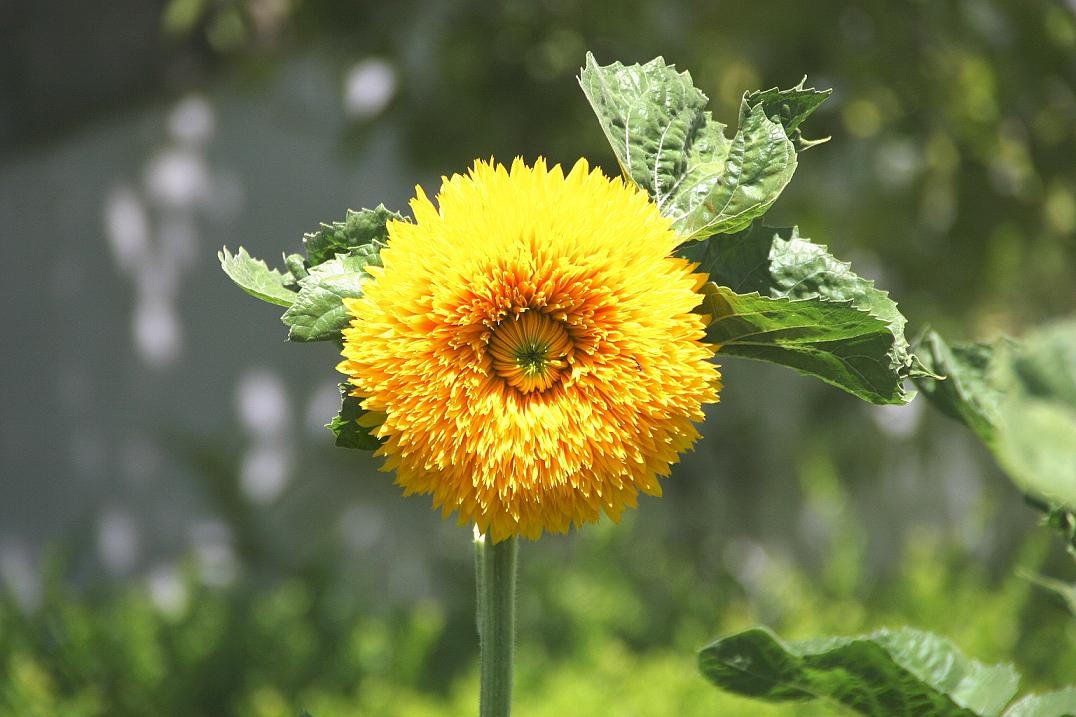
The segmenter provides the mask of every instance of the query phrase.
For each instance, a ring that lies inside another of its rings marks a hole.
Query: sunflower
[[[693,313],[705,275],[693,273],[694,265],[670,255],[680,240],[648,196],[621,180],[610,179],[580,159],[568,174],[539,158],[533,169],[517,158],[510,167],[480,161],[466,174],[444,178],[435,206],[419,187],[411,204],[415,220],[390,222],[386,247],[362,298],[345,300],[351,316],[340,364],[383,444],[377,451],[406,493],[432,494],[434,505],[498,540],[515,535],[532,538],[597,520],[603,512],[616,521],[626,507],[636,507],[638,494],[661,495],[659,480],[699,436],[694,423],[703,420],[702,403],[717,402],[720,378],[700,315]]]

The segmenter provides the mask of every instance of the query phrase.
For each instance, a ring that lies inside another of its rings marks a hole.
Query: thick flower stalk
[[[697,438],[703,404],[717,401],[720,376],[712,360],[715,348],[704,342],[704,320],[695,310],[705,275],[694,273],[692,263],[670,256],[680,239],[646,194],[618,179],[609,179],[580,159],[568,174],[539,160],[532,169],[517,159],[510,168],[480,161],[466,174],[445,178],[434,205],[420,188],[411,203],[415,221],[390,221],[387,245],[362,298],[345,302],[353,320],[345,331],[341,365],[383,443],[378,452],[406,493],[431,493],[435,506],[473,524],[495,542],[514,535],[531,538],[597,520],[603,512],[615,520],[643,494],[659,495],[659,480]]]

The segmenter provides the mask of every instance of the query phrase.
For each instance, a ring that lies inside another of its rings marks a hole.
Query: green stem
[[[513,668],[517,540],[514,536],[494,544],[476,531],[475,542],[475,557],[477,592],[477,622],[480,641],[480,717],[506,717],[510,716]]]

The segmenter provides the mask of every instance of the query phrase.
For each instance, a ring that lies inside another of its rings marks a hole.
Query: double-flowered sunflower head
[[[510,168],[480,161],[466,174],[444,179],[434,205],[419,188],[411,204],[415,220],[390,222],[387,245],[362,298],[346,301],[351,316],[341,365],[383,443],[378,451],[407,493],[431,493],[435,506],[499,540],[515,535],[532,538],[598,519],[602,512],[617,520],[625,507],[634,507],[639,493],[660,494],[658,479],[699,436],[693,423],[703,420],[702,404],[716,401],[720,378],[697,306],[704,277],[672,253],[680,239],[646,194],[579,161],[568,174],[539,160],[532,168],[517,159]]]

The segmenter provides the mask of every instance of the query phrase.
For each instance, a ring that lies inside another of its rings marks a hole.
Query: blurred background
[[[444,715],[473,713],[477,686],[470,531],[431,513],[427,497],[403,498],[369,454],[336,449],[324,425],[339,407],[333,345],[288,345],[276,310],[244,295],[220,272],[215,253],[224,244],[271,260],[299,248],[303,232],[378,202],[403,211],[416,183],[430,190],[478,157],[588,159],[614,173],[617,165],[574,79],[588,49],[603,63],[664,58],[690,70],[720,119],[733,124],[743,91],[799,82],[835,89],[809,129],[834,141],[802,154],[797,175],[767,220],[796,225],[899,299],[912,336],[928,324],[955,340],[1021,332],[1076,308],[1076,2],[1057,0],[760,3],[618,0],[348,2],[344,0],[0,0],[0,229],[6,266],[0,467],[0,712],[12,716],[277,715]],[[1066,685],[1076,673],[1076,619],[1016,570],[1076,578],[1071,562],[970,434],[917,400],[905,407],[876,408],[783,369],[728,359],[722,401],[709,412],[703,440],[666,481],[663,499],[647,499],[618,526],[607,523],[522,545],[517,715],[824,714],[818,706],[762,707],[717,693],[695,672],[695,650],[719,634],[763,621],[790,638],[907,623],[944,632],[976,659],[1015,661],[1027,689]]]

